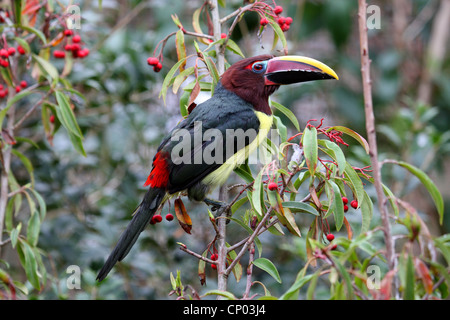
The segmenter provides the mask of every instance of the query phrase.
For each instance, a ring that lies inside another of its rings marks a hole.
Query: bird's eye
[[[266,67],[266,64],[263,62],[256,62],[258,63],[254,63],[252,67],[252,71],[256,73],[260,73],[264,71]]]

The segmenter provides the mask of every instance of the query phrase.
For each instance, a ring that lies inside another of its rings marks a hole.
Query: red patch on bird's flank
[[[155,157],[153,161],[153,166],[152,170],[145,183],[144,186],[149,186],[155,188],[163,188],[167,186],[169,175],[167,159],[167,154],[165,151],[164,153],[158,152]]]

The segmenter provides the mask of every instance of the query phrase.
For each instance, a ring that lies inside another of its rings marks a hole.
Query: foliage
[[[62,61],[50,53],[65,44],[63,7],[26,0],[27,9],[18,7],[2,10],[2,30],[8,45],[22,45],[28,54],[9,57],[10,67],[0,69],[9,93],[2,106],[2,181],[1,202],[5,216],[1,247],[0,278],[2,298],[51,298],[166,298],[168,293],[181,299],[241,298],[280,299],[427,299],[448,297],[450,255],[448,234],[429,223],[435,217],[445,227],[448,222],[441,193],[433,182],[436,178],[434,168],[445,163],[448,146],[446,85],[449,76],[433,83],[438,95],[429,103],[416,102],[413,68],[407,68],[407,44],[380,45],[386,29],[372,31],[374,70],[374,96],[383,170],[384,189],[397,243],[397,268],[390,271],[384,254],[385,249],[367,153],[370,149],[364,137],[363,105],[359,78],[359,56],[350,54],[357,51],[353,32],[354,2],[325,1],[284,4],[283,16],[295,18],[286,33],[276,21],[275,4],[250,3],[243,6],[241,1],[219,1],[221,14],[228,19],[221,25],[226,37],[217,38],[209,7],[201,1],[194,7],[179,1],[171,2],[171,12],[167,14],[167,4],[137,2],[126,14],[103,3],[102,12],[83,4],[83,38],[93,50],[82,62],[68,53]],[[191,220],[192,237],[182,233],[174,222],[150,226],[138,245],[105,282],[95,283],[95,273],[126,224],[144,189],[140,189],[161,136],[189,111],[189,106],[211,92],[219,79],[219,55],[225,55],[225,67],[241,57],[256,54],[258,45],[277,54],[311,51],[338,66],[339,85],[306,85],[275,95],[271,104],[276,116],[275,125],[281,143],[267,142],[266,147],[276,158],[264,167],[240,166],[228,191],[231,221],[227,228],[227,257],[217,260],[216,231],[218,220],[202,206],[188,203],[180,215]],[[79,265],[82,270],[82,290],[68,289],[66,269],[70,265]],[[216,289],[216,278],[221,270],[234,274],[235,281],[230,276],[227,291]],[[145,63],[151,51],[164,65],[160,73],[154,73]],[[357,200],[358,206],[345,212],[342,197]],[[300,95],[302,107],[307,108],[308,102],[320,108],[299,113],[296,106]],[[97,28],[98,15],[119,23]],[[423,209],[413,198],[430,199],[434,207]],[[30,86],[16,94],[15,87],[21,79],[26,79]],[[332,111],[322,111],[320,101],[325,101]],[[429,195],[414,193],[420,184]],[[415,13],[422,1],[410,1]],[[278,190],[268,189],[270,181],[278,184]],[[140,12],[144,18],[128,24]],[[424,39],[431,31],[427,26],[422,30]],[[426,68],[412,57],[408,62]],[[336,238],[330,242],[325,236],[332,232]],[[259,23],[264,16],[270,22],[264,26]],[[44,18],[46,11],[52,13],[50,21]],[[325,49],[316,50],[314,44],[325,45]]]

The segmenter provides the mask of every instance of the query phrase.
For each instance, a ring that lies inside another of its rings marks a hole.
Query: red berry
[[[72,39],[73,42],[76,43],[77,43],[81,42],[81,36],[79,35],[75,35]]]
[[[154,215],[152,218],[152,222],[153,221],[156,223],[160,223],[162,220],[162,216],[160,214],[156,214],[158,215]]]
[[[9,64],[8,60],[4,60],[0,59],[0,65],[3,67],[7,68],[9,65]]]
[[[65,29],[67,30],[64,30],[64,35],[67,36],[72,36],[73,35],[73,31],[69,29]]]
[[[0,52],[0,56],[4,58],[7,58],[9,56],[8,52],[9,51],[5,49],[1,49]]]
[[[285,24],[285,19],[284,17],[280,17],[277,19],[277,23],[281,26],[280,27]]]
[[[346,205],[344,205],[344,212],[347,212],[348,210],[348,206]]]
[[[223,39],[227,38],[227,35],[225,33],[221,33],[221,38]]]
[[[347,204],[348,202],[348,198],[344,197],[342,197],[343,204]]]
[[[80,49],[77,53],[77,57],[79,58],[83,58],[86,57],[89,53],[89,49],[85,48],[81,50]]]
[[[23,88],[26,88],[28,84],[27,83],[25,80],[23,80],[20,82],[20,86]]]
[[[290,27],[288,24],[284,24],[280,26],[281,30],[284,32],[288,31]]]
[[[289,25],[292,24],[293,20],[291,17],[286,17],[285,19],[285,23]]]
[[[271,182],[270,184],[269,182],[268,189],[272,191],[279,189],[278,188],[278,187],[277,183],[273,182]]]
[[[269,22],[267,18],[262,18],[260,21],[260,25],[262,26],[266,26]]]
[[[15,55],[16,49],[14,47],[10,47],[9,46],[8,51],[9,56],[11,56]]]
[[[156,58],[154,57],[150,57],[147,59],[147,63],[152,66],[156,66],[159,62],[160,61]]]
[[[65,57],[65,53],[64,51],[56,50],[53,53],[54,57],[58,59],[66,58]]]
[[[278,15],[283,12],[283,10],[282,6],[276,6],[274,9],[274,13]]]
[[[15,88],[16,93],[18,93],[22,90],[21,86],[17,85]]]
[[[66,51],[71,51],[72,49],[72,45],[70,44],[66,44],[64,48]]]
[[[331,242],[332,241],[334,240],[335,236],[334,235],[330,233],[331,234],[329,234],[326,236],[327,240]]]
[[[358,202],[356,200],[352,200],[350,203],[351,206],[355,209],[357,209],[358,205]]]
[[[6,95],[6,91],[2,90],[0,90],[0,98],[4,98]]]
[[[22,55],[24,55],[26,52],[24,48],[19,45],[17,48],[17,51]]]
[[[212,254],[211,256],[211,260],[216,261],[218,258],[218,254]]]
[[[211,268],[215,270],[217,269],[217,266],[215,264],[211,264]]]
[[[333,250],[335,250],[337,248],[337,244],[333,244],[330,249]]]
[[[76,43],[72,44],[72,52],[78,51],[82,49],[81,48],[80,44]]]
[[[53,115],[51,115],[49,119],[50,122],[53,123],[55,122],[55,116]]]
[[[154,66],[153,69],[155,72],[159,72],[162,68],[162,64],[159,62],[158,61],[157,65]]]
[[[167,221],[171,221],[175,218],[174,217],[171,213],[167,213],[165,217]]]

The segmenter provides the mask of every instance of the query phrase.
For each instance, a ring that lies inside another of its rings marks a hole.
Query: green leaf
[[[364,200],[360,207],[362,215],[362,218],[361,233],[367,232],[369,229],[373,214],[373,202],[365,190],[364,193]]]
[[[304,129],[302,137],[304,152],[305,157],[307,166],[312,177],[314,176],[317,165],[318,155],[318,151],[317,132],[316,128],[312,126],[308,126]]]
[[[414,300],[415,296],[414,290],[415,280],[415,270],[411,255],[408,255],[407,261],[406,264],[406,272],[405,281],[406,281],[405,285],[404,300]]]
[[[263,169],[262,169],[257,176],[254,183],[253,187],[252,198],[253,208],[259,216],[263,216],[263,210],[262,205],[263,197],[262,199],[263,192],[262,175],[264,171]]]
[[[29,45],[27,41],[19,37],[14,37],[14,39],[18,44],[19,45],[24,49],[27,54],[30,53],[30,49]]]
[[[47,43],[45,35],[39,30],[29,26],[19,25],[21,24],[14,24],[13,27],[22,29],[34,34],[42,41],[43,45],[46,45]]]
[[[2,76],[7,85],[13,87],[14,85],[12,78],[11,71],[10,73],[10,68],[2,68],[4,67],[0,68],[0,72]]]
[[[175,95],[181,85],[189,75],[193,74],[195,71],[195,67],[189,67],[184,70],[177,76],[175,78],[173,82],[172,90]]]
[[[248,198],[246,197],[244,197],[242,198],[237,201],[232,205],[231,210],[232,214],[234,214],[242,205],[248,201]]]
[[[212,93],[214,89],[219,81],[220,77],[219,73],[216,66],[211,57],[210,57],[205,53],[203,53],[204,57],[205,57],[204,61],[207,66],[208,69],[211,77],[212,78],[211,91]]]
[[[186,49],[185,45],[184,34],[182,30],[180,29],[176,34],[176,48],[178,60],[183,60],[184,62],[179,67],[180,72],[183,72],[186,64]]]
[[[426,173],[414,166],[408,163],[401,161],[396,162],[388,162],[391,163],[395,163],[403,167],[418,178],[428,191],[430,194],[434,202],[438,212],[440,219],[440,224],[443,225],[444,209],[444,202],[442,196],[440,192],[436,186]]]
[[[234,172],[238,175],[247,183],[251,183],[255,180],[254,179],[250,170],[247,164],[243,164],[245,165],[240,165],[234,169]]]
[[[338,168],[338,175],[342,175],[343,172],[346,165],[346,159],[341,149],[336,143],[329,141],[321,139],[318,139],[318,144],[327,148],[329,152],[325,152],[329,155],[330,155],[337,164]]]
[[[349,163],[347,163],[344,172],[345,177],[347,181],[347,185],[351,188],[356,197],[359,206],[363,205],[365,194],[365,190],[364,192],[363,184],[361,180],[356,172]]]
[[[22,0],[12,2],[14,3],[14,10],[15,20],[16,24],[21,24],[22,8]]]
[[[82,142],[83,136],[80,128],[79,127],[74,114],[70,106],[69,99],[65,93],[59,91],[55,91],[56,100],[57,100],[59,108],[56,109],[58,118],[69,134],[69,137],[73,145],[78,152],[86,157]]]
[[[37,63],[42,71],[43,71],[47,74],[53,79],[57,79],[59,78],[59,74],[56,68],[48,61],[37,55],[33,54],[32,56],[33,58]]]
[[[384,192],[384,193],[387,197],[394,211],[394,213],[396,217],[399,217],[399,210],[396,199],[395,195],[393,193],[386,185],[382,184],[382,185]],[[373,180],[370,181],[373,182]]]
[[[14,95],[10,100],[9,98],[7,104],[7,108],[8,108],[15,103],[20,100],[33,93],[34,93],[33,91],[29,90],[24,90]]]
[[[17,243],[20,233],[22,226],[22,225],[23,224],[19,223],[16,228],[13,228],[10,233],[11,244],[13,248],[15,248],[17,244]]]
[[[230,300],[236,300],[237,298],[231,293],[227,291],[217,290],[211,290],[207,292],[203,295],[206,296],[213,295],[217,295],[222,296],[229,299]]]
[[[166,95],[171,82],[174,75],[178,70],[182,64],[186,62],[187,57],[180,60],[170,69],[165,78],[163,82],[161,91],[160,92],[159,97],[162,97],[165,105],[166,101]]]
[[[228,38],[227,45],[227,49],[228,49],[234,53],[242,57],[243,58],[245,58],[245,56],[242,52],[240,48],[233,40],[229,39]]]
[[[295,296],[302,287],[312,279],[313,275],[308,275],[306,276],[297,277],[297,278],[293,285],[278,299],[283,300],[288,300],[294,298],[295,298]]]
[[[280,39],[283,47],[284,53],[287,54],[287,41],[285,37],[284,33],[281,29],[279,25],[274,19],[274,18],[270,16],[265,16],[267,17],[270,25],[273,29],[276,36],[274,39],[274,41],[272,49],[274,49],[276,45],[277,40]]]
[[[274,125],[278,132],[280,136],[282,142],[288,141],[287,140],[287,128],[278,116],[273,116],[273,121]]]
[[[57,110],[59,119],[63,125],[68,131],[77,136],[81,138],[83,137],[81,130],[78,125],[75,116],[71,107],[70,106],[70,101],[67,95],[59,91],[55,91],[55,96],[59,107]]]
[[[284,209],[285,208],[289,208],[292,212],[296,213],[297,212],[301,212],[311,214],[317,216],[319,216],[319,214],[315,208],[308,204],[302,202],[292,201],[286,201],[282,203]]]
[[[331,180],[325,180],[327,184],[331,185],[333,192],[334,196],[333,203],[334,211],[333,209],[334,215],[334,217],[337,231],[339,231],[343,224],[344,220],[344,209],[342,199],[339,188],[335,182]]]
[[[276,101],[271,101],[271,106],[273,107],[285,115],[292,123],[295,127],[297,131],[300,131],[300,126],[296,117],[291,110],[290,110],[279,103],[275,102]]]
[[[243,272],[242,264],[238,261],[233,268],[232,271],[235,277],[237,283],[242,278]],[[227,261],[230,263],[236,259],[237,255],[235,251],[233,250],[232,250],[228,253],[227,257]],[[230,246],[227,242],[225,246],[230,247]]]
[[[253,264],[259,268],[265,271],[274,278],[277,282],[281,283],[282,282],[277,269],[273,263],[269,260],[265,258],[258,258],[253,261]]]
[[[23,164],[27,171],[30,177],[31,183],[33,186],[34,184],[34,175],[33,171],[34,171],[32,163],[26,156],[16,149],[12,149],[11,151],[14,155],[18,157]]]
[[[41,222],[39,214],[37,212],[33,212],[28,222],[27,231],[27,239],[31,246],[35,247],[37,245],[39,237]]]
[[[36,290],[40,290],[40,285],[38,273],[38,266],[34,250],[30,246],[27,242],[19,238],[19,242],[18,251],[22,265],[25,270],[27,278]]]
[[[46,215],[47,209],[45,201],[41,195],[35,190],[30,188],[29,190],[31,191],[37,200],[39,204],[40,212],[40,217],[41,221],[44,220],[44,219]]]

